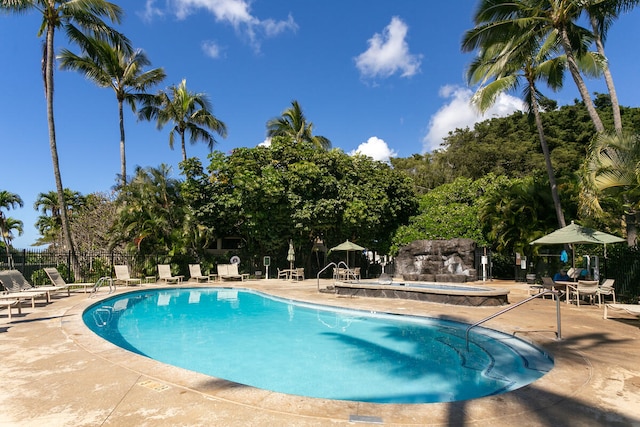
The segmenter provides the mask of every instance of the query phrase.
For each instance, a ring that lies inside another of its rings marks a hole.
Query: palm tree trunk
[[[181,139],[181,145],[183,161],[186,161],[187,159],[185,141],[185,133],[184,131],[180,133]]]
[[[118,99],[119,126],[120,130],[120,146],[121,168],[121,176],[122,186],[126,186],[126,164],[125,141],[124,119],[123,114],[123,101],[120,99]]]
[[[561,42],[567,58],[567,63],[571,74],[582,98],[586,108],[593,122],[597,132],[600,133],[604,132],[604,126],[596,110],[585,83],[580,73],[575,56],[574,56],[570,41],[565,27],[560,29]]]
[[[621,132],[623,127],[622,125],[620,108],[616,90],[613,82],[613,78],[609,68],[608,59],[603,72],[604,79],[608,89],[612,106],[613,117],[614,123],[614,127],[617,132]],[[595,43],[599,54],[606,59],[603,43],[598,28],[597,22],[594,16],[590,16],[590,19],[595,37]]]
[[[566,226],[566,223],[559,196],[553,168],[550,157],[550,154],[547,142],[545,137],[544,130],[537,102],[535,96],[531,96],[531,105],[534,115],[541,146],[543,153],[551,190],[552,198],[553,200],[559,227],[561,228]],[[531,93],[535,95],[535,87],[530,81]]]
[[[54,117],[53,100],[54,89],[53,84],[53,74],[54,68],[53,64],[54,54],[54,27],[49,25],[46,32],[44,80],[47,108],[47,115],[51,156],[57,193],[62,225],[63,237],[66,245],[71,254],[74,268],[79,265],[73,244],[69,223],[60,170],[57,149]]]

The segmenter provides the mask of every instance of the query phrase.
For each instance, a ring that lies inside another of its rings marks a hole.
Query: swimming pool
[[[519,339],[488,329],[472,329],[470,350],[466,351],[465,324],[442,320],[339,309],[275,298],[258,292],[238,289],[183,288],[139,291],[107,299],[88,308],[83,315],[84,323],[98,335],[127,350],[176,366],[243,384],[283,393],[322,398],[383,403],[423,403],[465,400],[514,390],[534,381],[552,369],[553,363],[547,354]]]

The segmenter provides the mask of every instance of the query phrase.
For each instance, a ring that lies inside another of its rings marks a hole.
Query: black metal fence
[[[181,257],[173,257],[166,254],[158,254],[144,255],[137,252],[103,251],[77,252],[78,265],[76,269],[71,268],[72,262],[71,253],[67,251],[56,251],[31,249],[11,250],[11,261],[12,267],[20,271],[26,279],[36,286],[49,284],[49,280],[43,269],[47,267],[56,267],[67,283],[79,282],[96,282],[100,277],[107,276],[113,277],[113,265],[128,265],[132,277],[148,277],[157,275],[157,264],[171,264],[173,274],[187,275],[189,262],[201,262],[202,272],[214,271],[213,266],[219,261],[214,257],[204,260],[188,260]],[[5,270],[11,268],[8,256],[0,256],[0,270]]]

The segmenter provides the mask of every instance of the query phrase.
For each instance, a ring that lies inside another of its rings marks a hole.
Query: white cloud
[[[147,22],[151,20],[156,17],[162,17],[165,13],[159,8],[155,7],[156,0],[146,0],[145,4],[145,8],[142,12],[138,12],[138,14],[142,19],[142,20]]]
[[[368,156],[378,161],[389,162],[390,157],[397,157],[397,152],[391,149],[385,141],[377,137],[373,136],[368,139],[367,142],[361,143],[358,148],[350,152],[349,155],[354,155],[357,153]]]
[[[266,137],[265,140],[258,144],[258,146],[263,147],[269,147],[271,146],[272,138],[270,137]]]
[[[175,14],[178,19],[184,19],[202,9],[208,11],[215,17],[216,21],[230,24],[237,32],[248,38],[251,45],[258,51],[260,50],[261,37],[273,37],[285,31],[296,31],[298,27],[291,15],[285,21],[277,21],[269,18],[262,20],[254,16],[251,12],[250,1],[244,0],[169,0]]]
[[[438,110],[430,119],[428,132],[423,140],[423,153],[439,148],[448,133],[457,129],[472,128],[474,124],[492,117],[502,117],[507,116],[518,110],[523,111],[523,104],[520,99],[504,93],[498,96],[494,105],[483,114],[479,113],[476,108],[471,105],[470,100],[474,93],[470,89],[457,86],[445,86],[440,89],[439,96],[447,99],[447,103]]]
[[[408,27],[399,17],[393,17],[390,23],[384,30],[382,34],[376,33],[372,38],[368,40],[368,49],[356,57],[356,66],[363,77],[373,78],[378,77],[389,77],[397,72],[401,72],[401,77],[408,77],[412,76],[420,71],[421,55],[414,55],[409,52],[409,48],[405,39],[408,31]]]
[[[201,45],[203,52],[208,56],[215,59],[220,57],[221,51],[220,46],[214,41],[204,41]]]

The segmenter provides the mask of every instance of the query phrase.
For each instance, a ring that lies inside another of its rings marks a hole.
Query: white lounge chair
[[[291,270],[291,276],[290,276],[292,280],[304,280],[304,268],[294,268],[296,269]]]
[[[114,265],[114,269],[116,277],[115,284],[124,284],[125,286],[134,285],[142,285],[142,279],[136,278],[131,278],[130,276],[129,269],[127,265]]]
[[[157,264],[158,271],[159,281],[163,281],[168,284],[169,283],[173,283],[180,284],[183,280],[184,276],[181,275],[177,276],[172,276],[170,265],[166,264]]]
[[[69,285],[63,286],[43,286],[35,287],[26,280],[20,271],[16,270],[7,270],[3,271],[0,271],[0,281],[6,290],[11,293],[19,293],[24,295],[28,295],[28,293],[35,293],[40,295],[45,294],[47,302],[51,302],[51,295],[55,293],[66,291],[68,296],[70,296],[70,292]]]
[[[604,311],[603,318],[608,320],[609,316],[608,310],[617,310],[624,311],[628,313],[636,316],[640,316],[640,305],[636,304],[604,304]]]
[[[210,282],[215,281],[216,274],[204,275],[201,272],[201,268],[200,264],[189,264],[190,280],[194,279],[197,283],[202,282]]]
[[[228,280],[239,279],[243,281],[250,276],[247,274],[240,274],[238,271],[238,264],[218,264],[217,268],[218,270],[218,277],[222,280]]]
[[[91,288],[95,286],[95,283],[75,283],[67,284],[60,274],[57,268],[44,268],[45,272],[54,286],[59,286],[63,287],[67,286],[70,288],[75,287],[79,288],[83,288],[85,294],[87,292],[87,288]]]

